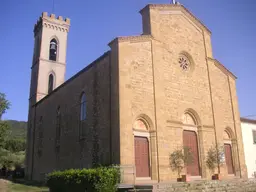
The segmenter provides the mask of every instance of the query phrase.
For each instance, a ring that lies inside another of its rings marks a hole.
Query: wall
[[[256,149],[256,144],[254,144],[252,131],[255,130],[256,132],[256,124],[254,123],[252,123],[244,122],[242,120],[241,124],[243,140],[244,150],[245,156],[245,160],[247,167],[248,174],[248,178],[250,178],[254,177],[254,172],[256,172],[256,157],[255,153]]]
[[[210,178],[210,174],[206,166],[205,162],[208,149],[216,144],[216,141],[223,144],[223,136],[224,130],[228,128],[232,132],[233,150],[233,157],[236,171],[235,175],[239,177],[245,175],[246,171],[244,164],[243,145],[241,143],[241,130],[239,124],[239,113],[234,76],[218,63],[218,66],[212,58],[212,53],[210,33],[205,27],[181,6],[175,5],[149,5],[141,11],[143,19],[143,35],[139,36],[118,38],[115,42],[118,44],[119,70],[120,124],[121,165],[134,165],[134,135],[133,124],[136,119],[141,116],[147,117],[152,124],[148,131],[154,133],[153,141],[150,145],[151,152],[150,157],[151,161],[152,179],[160,181],[171,180],[177,178],[176,173],[172,171],[169,165],[169,154],[174,150],[183,145],[182,132],[184,128],[182,121],[182,115],[187,111],[192,112],[197,121],[197,133],[201,174],[203,178]],[[178,63],[180,54],[186,54],[191,63],[191,69],[188,71],[183,71]],[[221,170],[224,177],[228,177],[225,164]]]
[[[47,96],[36,105],[36,116],[34,130],[35,128],[34,163],[33,179],[38,180],[43,178],[45,173],[51,172],[55,169],[63,169],[72,168],[91,167],[93,162],[96,162],[102,164],[110,164],[110,104],[109,57],[109,53],[108,52],[102,56],[83,70],[69,80],[64,84]],[[61,127],[60,150],[58,153],[55,147],[56,125],[56,113],[58,106],[60,106],[61,118]],[[87,116],[86,120],[80,123],[80,100],[82,92],[85,92],[86,96],[86,106]],[[39,126],[38,125],[40,117],[42,117],[43,137],[43,149],[41,158],[38,156],[37,151],[39,132],[38,133]],[[79,133],[80,128],[85,129],[85,137],[80,140]]]

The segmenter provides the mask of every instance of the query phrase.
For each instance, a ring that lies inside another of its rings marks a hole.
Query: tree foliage
[[[10,123],[7,121],[2,121],[1,118],[4,113],[10,108],[10,103],[6,98],[5,94],[4,93],[0,93],[0,165],[1,167],[5,165],[8,168],[12,168],[16,166],[24,166],[25,152],[25,138],[17,138],[13,137],[12,132],[10,132]]]
[[[214,172],[216,168],[224,163],[224,149],[222,145],[218,144],[213,146],[212,146],[208,149],[206,161],[206,165],[212,174],[214,174]]]
[[[171,167],[173,171],[177,171],[178,177],[180,178],[182,170],[187,166],[192,163],[193,163],[194,160],[192,151],[191,150],[189,147],[183,147],[182,149],[178,149],[174,151],[170,154],[169,159],[170,167]]]
[[[6,99],[6,95],[5,94],[0,92],[0,120],[2,116],[6,111],[7,110],[8,110],[10,106],[10,102]]]
[[[13,152],[25,151],[26,147],[26,141],[23,139],[10,138],[6,140],[4,147],[5,149],[10,151]]]

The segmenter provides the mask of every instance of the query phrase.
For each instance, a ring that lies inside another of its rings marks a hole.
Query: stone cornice
[[[230,71],[222,64],[217,60],[209,57],[207,58],[209,61],[213,61],[215,65],[216,66],[223,72],[231,77],[236,80],[238,78]]]
[[[153,9],[168,10],[179,10],[181,11],[189,18],[201,28],[202,28],[210,34],[211,34],[211,32],[202,22],[187,9],[182,5],[178,4],[148,4],[148,5],[144,7],[144,8],[140,10],[140,13],[142,13],[147,9]]]
[[[113,43],[118,42],[118,43],[121,42],[128,42],[126,41],[138,42],[149,41],[153,39],[154,38],[150,35],[138,35],[136,36],[126,36],[118,37],[112,40],[108,45],[111,46]]]
[[[62,65],[66,65],[66,64],[61,62],[48,60],[47,59],[39,58],[37,59],[36,59],[34,63],[31,67],[31,69],[36,65],[40,62],[38,61],[45,61],[51,63]]]

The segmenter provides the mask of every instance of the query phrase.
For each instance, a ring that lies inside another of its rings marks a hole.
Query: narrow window
[[[85,93],[83,93],[81,98],[80,107],[80,120],[82,121],[86,119],[86,100]]]
[[[51,74],[49,75],[48,88],[48,94],[52,92],[53,88],[53,84],[54,78],[53,74]]]
[[[49,60],[56,61],[57,57],[57,53],[58,45],[56,39],[52,39],[50,42],[49,56]]]
[[[60,141],[61,129],[61,117],[60,108],[59,106],[57,110],[56,123],[56,146],[59,146],[60,145]]]
[[[256,144],[256,130],[254,130],[252,131],[253,135],[253,143]]]
[[[38,125],[38,157],[40,158],[42,156],[43,146],[43,119],[41,115]]]

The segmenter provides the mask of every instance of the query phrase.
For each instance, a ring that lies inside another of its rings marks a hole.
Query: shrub
[[[113,192],[117,191],[117,185],[119,181],[120,176],[119,175],[119,169],[115,167],[97,167],[99,168],[89,169],[72,169],[61,171],[55,171],[47,175],[47,186],[50,188],[51,192],[67,192],[71,191],[82,192],[88,191],[86,192]]]

